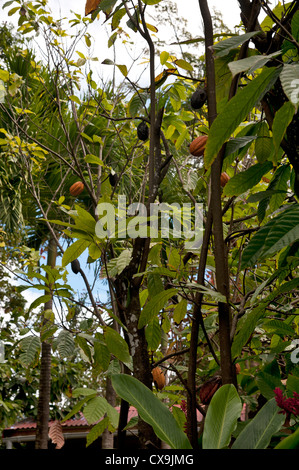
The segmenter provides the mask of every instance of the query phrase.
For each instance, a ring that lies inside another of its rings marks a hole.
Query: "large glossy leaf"
[[[241,269],[254,265],[259,261],[266,259],[275,253],[290,245],[294,242],[299,239],[299,206],[296,204],[288,208],[271,220],[256,233],[245,249],[242,256]]]
[[[266,403],[257,414],[246,426],[239,435],[232,447],[232,449],[265,449],[269,444],[272,436],[279,431],[285,420],[285,416],[279,413],[279,409],[274,398]]]
[[[298,449],[299,447],[299,427],[295,432],[281,441],[275,448],[276,449]]]
[[[212,164],[221,148],[238,126],[251,110],[261,99],[264,95],[272,86],[276,80],[280,72],[280,69],[272,68],[265,69],[265,70],[235,95],[225,106],[221,113],[216,118],[211,126],[204,156],[205,166],[208,167]]]
[[[242,408],[242,403],[234,385],[226,384],[219,388],[213,397],[209,406],[205,420],[205,423],[203,437],[203,449],[219,449],[227,447],[230,441],[232,432],[233,432],[237,424],[237,420],[240,416]]]
[[[148,388],[135,378],[128,375],[119,374],[112,376],[112,384],[117,394],[123,399],[127,401],[137,409],[140,417],[146,422],[152,426],[158,438],[167,443],[172,449],[191,449],[190,443],[185,433],[180,428],[177,422],[165,404],[160,401]]]

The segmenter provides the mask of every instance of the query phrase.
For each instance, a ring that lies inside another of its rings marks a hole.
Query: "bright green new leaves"
[[[207,414],[205,419],[205,423],[203,437],[203,449],[221,449],[226,447],[229,445],[232,433],[236,427],[238,418],[240,417],[242,406],[241,400],[234,386],[230,384],[226,384],[219,388],[214,395],[208,408]]]
[[[299,239],[299,209],[298,205],[293,205],[271,220],[256,233],[244,250],[242,258],[241,269],[252,266],[258,262],[263,260],[278,252],[287,246],[291,245],[295,241]]]
[[[246,426],[242,431],[232,446],[232,449],[263,449],[267,448],[273,435],[280,430],[281,427],[285,420],[285,416],[283,414],[279,414],[279,409],[274,398],[266,403],[257,414]]]
[[[127,401],[137,409],[140,417],[146,422],[152,426],[158,438],[167,443],[172,449],[191,449],[190,443],[186,435],[180,427],[168,408],[153,394],[153,392],[135,378],[131,376],[120,374],[112,375],[112,384],[117,394],[123,399]]]
[[[272,163],[268,161],[264,163],[258,163],[250,167],[245,171],[237,174],[232,178],[228,182],[225,186],[224,191],[224,195],[229,196],[234,196],[239,195],[245,192],[253,187],[260,182],[262,176],[266,174],[272,167]]]
[[[217,156],[222,146],[228,139],[251,110],[262,98],[275,82],[280,74],[281,69],[277,68],[269,68],[264,70],[251,82],[234,96],[225,106],[221,113],[216,118],[211,126],[204,156],[204,160],[206,168],[210,167]]]

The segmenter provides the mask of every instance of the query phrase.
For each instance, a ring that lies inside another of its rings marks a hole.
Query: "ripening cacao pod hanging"
[[[78,260],[79,259],[76,259],[71,262],[71,268],[74,274],[78,274],[80,270],[80,264]]]
[[[200,399],[202,404],[207,405],[209,404],[213,396],[220,387],[222,384],[222,380],[221,376],[217,375],[208,380],[201,386],[199,394],[200,395]]]
[[[137,129],[137,135],[140,140],[145,141],[148,139],[149,135],[149,129],[147,125],[143,120],[138,126]]]
[[[236,363],[235,366],[237,376],[241,371],[241,368],[239,363]]]
[[[222,187],[224,187],[226,185],[230,178],[228,174],[226,172],[222,172],[221,174],[220,181]]]
[[[201,157],[199,156],[203,156],[208,136],[199,136],[192,141],[189,147],[189,148],[191,155]]]
[[[80,181],[79,181],[75,183],[70,187],[70,192],[72,196],[77,196],[81,194],[83,192],[84,188],[84,184]]]
[[[191,97],[191,107],[196,110],[202,108],[202,107],[205,103],[207,98],[207,95],[205,90],[201,88],[197,88],[197,89],[193,94]]]
[[[152,371],[153,381],[154,382],[156,387],[158,390],[162,390],[164,388],[165,384],[165,377],[163,372],[159,367],[155,367]]]

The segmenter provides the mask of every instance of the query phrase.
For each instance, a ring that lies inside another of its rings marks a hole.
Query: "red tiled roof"
[[[62,427],[72,427],[89,426],[89,424],[82,413],[80,413],[80,416],[71,418],[61,423]],[[35,420],[32,418],[28,418],[14,424],[6,429],[14,430],[21,429],[35,429],[37,425]],[[128,421],[133,417],[138,415],[136,408],[130,406],[128,417]],[[121,411],[119,406],[115,408],[119,412]],[[49,424],[50,424],[54,421],[50,421]]]

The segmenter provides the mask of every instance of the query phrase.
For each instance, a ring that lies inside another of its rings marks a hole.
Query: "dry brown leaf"
[[[56,444],[56,449],[61,449],[64,445],[65,442],[62,430],[62,426],[60,420],[56,420],[50,425],[48,434],[53,444]]]
[[[88,0],[86,1],[85,12],[85,16],[89,15],[91,13],[96,10],[101,1],[102,0]]]

